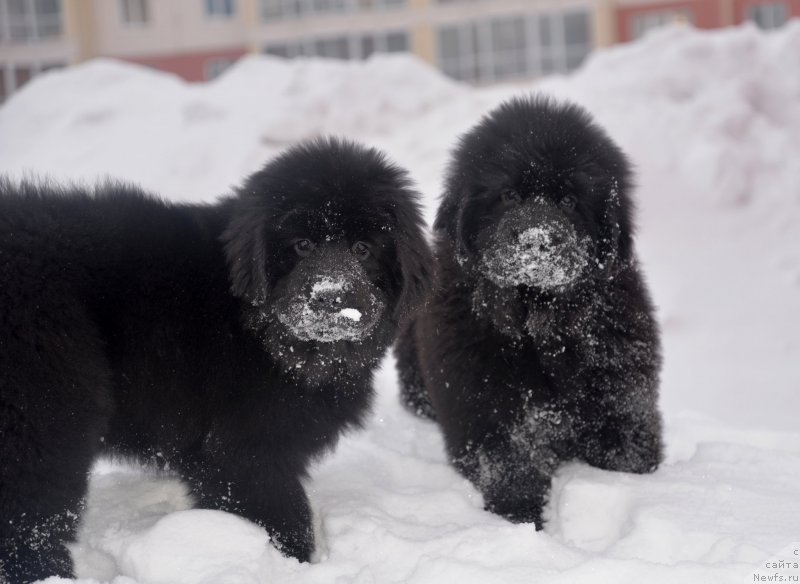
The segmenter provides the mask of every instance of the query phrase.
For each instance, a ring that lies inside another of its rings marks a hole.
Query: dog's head
[[[231,290],[249,305],[251,327],[261,335],[269,352],[285,365],[319,377],[330,372],[319,364],[334,361],[351,371],[375,360],[392,340],[400,320],[407,316],[421,303],[430,273],[430,256],[423,233],[417,197],[406,172],[388,162],[380,152],[338,139],[322,139],[294,146],[247,179],[238,191],[230,223],[223,236],[230,272]]]
[[[469,271],[488,279],[499,288],[522,286],[550,292],[562,291],[591,276],[609,277],[631,260],[631,203],[628,197],[631,179],[629,165],[623,153],[585,111],[576,106],[559,104],[544,98],[513,99],[492,112],[460,139],[449,170],[445,197],[440,207],[435,226],[438,233],[450,241],[461,264]]]

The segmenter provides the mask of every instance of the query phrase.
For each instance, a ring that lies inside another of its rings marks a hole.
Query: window
[[[784,24],[788,17],[788,10],[785,2],[772,2],[751,6],[749,10],[749,19],[756,23],[761,29],[772,29],[777,28]]]
[[[10,42],[15,43],[47,40],[60,37],[62,33],[62,11],[61,0],[0,0],[0,42]]]
[[[61,4],[60,0],[35,0],[33,13],[39,38],[51,38],[61,36],[62,18]]]
[[[148,12],[148,4],[147,0],[120,0],[121,4],[122,20],[127,25],[146,25],[149,19]]]
[[[13,84],[16,90],[25,85],[34,75],[34,71],[32,66],[15,66],[13,69]]]
[[[514,19],[496,19],[491,22],[491,64],[492,78],[499,79],[518,77],[526,73],[527,65],[527,37],[525,33],[525,20],[516,18]]]
[[[367,58],[376,52],[376,45],[374,37],[370,36],[365,36],[361,38],[361,58]]]
[[[205,7],[206,13],[209,17],[223,19],[228,19],[232,17],[235,11],[234,0],[205,0]]]
[[[264,53],[285,58],[291,58],[303,56],[316,56],[325,58],[346,59],[365,59],[377,52],[400,52],[408,50],[408,36],[406,32],[396,32],[365,34],[349,36],[325,37],[280,43],[271,43],[265,47]]]
[[[346,12],[348,9],[348,5],[347,0],[312,0],[309,12],[320,14],[329,13],[337,13]]]
[[[236,59],[224,58],[215,58],[207,60],[204,64],[204,76],[205,80],[212,80],[217,78],[236,62]]]
[[[349,43],[347,37],[340,37],[319,39],[314,42],[314,55],[327,58],[346,59],[350,58]]]
[[[404,6],[406,4],[406,0],[349,0],[353,10],[359,10],[363,11],[376,10],[390,9]]]
[[[19,63],[12,66],[0,67],[0,103],[10,96],[15,90],[19,89],[34,77],[39,74],[49,70],[63,67],[67,65],[62,62],[35,62]]]
[[[393,33],[386,34],[385,52],[404,52],[408,51],[408,35],[403,32],[397,32]],[[363,58],[369,55],[362,55]]]
[[[307,15],[317,16],[324,15],[332,15],[365,11],[391,9],[405,5],[408,0],[259,0],[261,19],[265,21],[277,20],[289,18],[297,18]]]
[[[565,13],[563,23],[564,33],[565,56],[566,60],[565,67],[567,71],[573,70],[580,66],[585,58],[591,50],[590,25],[588,13],[577,11]]]
[[[641,37],[651,30],[662,27],[666,25],[678,23],[689,23],[693,22],[693,13],[688,10],[667,10],[663,11],[657,11],[634,15],[632,22],[632,37],[636,39]]]
[[[469,81],[478,80],[479,76],[477,66],[477,27],[473,24],[442,27],[439,31],[440,65],[446,74],[455,78]]]
[[[32,26],[30,26],[31,22],[29,15],[30,2],[23,0],[7,0],[8,28],[8,37],[11,42],[17,42],[30,40],[34,40],[36,36]]]
[[[587,11],[571,11],[498,17],[488,21],[472,22],[442,27],[438,32],[440,66],[446,74],[460,80],[484,83],[539,74],[570,71],[580,65],[591,49],[590,19]]]

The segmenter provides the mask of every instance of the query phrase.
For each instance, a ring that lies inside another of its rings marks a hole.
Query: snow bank
[[[457,136],[500,101],[521,91],[542,90],[586,105],[632,157],[638,170],[639,250],[660,311],[666,349],[661,401],[665,412],[668,454],[665,464],[650,477],[611,473],[576,464],[565,465],[555,481],[544,533],[484,513],[479,494],[447,465],[436,425],[411,417],[399,407],[391,359],[376,380],[378,402],[368,428],[345,438],[335,454],[318,465],[307,487],[319,522],[321,561],[302,565],[279,556],[261,533],[240,518],[191,509],[181,484],[103,463],[94,474],[89,508],[75,553],[82,582],[111,581],[117,584],[168,582],[462,582],[573,582],[751,582],[768,558],[798,539],[800,451],[797,417],[800,410],[800,246],[800,74],[800,22],[767,34],[750,27],[700,33],[684,27],[662,31],[636,43],[597,53],[573,76],[478,90],[454,84],[412,58],[379,56],[365,63],[306,61],[286,62],[265,57],[247,58],[214,83],[190,86],[162,73],[103,60],[39,77],[0,108],[0,173],[45,172],[60,178],[91,180],[100,175],[121,176],[178,200],[211,200],[293,140],[324,133],[342,133],[382,148],[413,172],[424,192],[427,217],[432,218],[449,149]]]
[[[0,171],[43,171],[61,178],[79,179],[106,175],[128,179],[178,200],[212,200],[292,142],[322,134],[364,135],[374,133],[390,133],[403,127],[404,120],[424,114],[465,91],[412,58],[383,56],[362,62],[307,60],[292,62],[265,56],[254,56],[243,59],[218,79],[206,85],[187,84],[175,77],[139,66],[99,59],[68,70],[49,71],[14,95],[0,111]]]

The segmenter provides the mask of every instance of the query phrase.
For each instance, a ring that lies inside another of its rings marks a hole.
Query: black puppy
[[[167,204],[134,188],[113,183],[90,191],[0,180],[0,568],[12,584],[73,572],[64,541],[74,538],[92,460],[104,452],[161,460],[186,480],[199,506],[234,512],[265,527],[284,554],[306,561],[313,551],[312,516],[301,481],[311,460],[333,446],[344,429],[359,425],[370,403],[372,373],[398,329],[399,321],[418,304],[429,272],[429,253],[423,236],[416,195],[406,174],[376,151],[331,138],[293,147],[247,179],[235,195],[210,206]]]
[[[582,109],[541,98],[511,100],[492,112],[462,138],[449,167],[445,194],[435,222],[437,272],[432,300],[401,337],[396,350],[404,401],[413,411],[439,420],[453,464],[483,493],[486,508],[516,522],[534,522],[539,529],[552,476],[561,461],[578,458],[600,468],[639,473],[653,472],[661,460],[661,418],[656,404],[660,359],[659,335],[650,300],[635,259],[632,238],[631,172],[624,154]]]

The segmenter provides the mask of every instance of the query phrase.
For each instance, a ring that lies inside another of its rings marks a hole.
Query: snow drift
[[[320,563],[302,565],[278,555],[262,533],[236,516],[190,509],[181,484],[118,465],[98,464],[76,557],[82,582],[146,583],[373,582],[521,582],[754,582],[754,576],[772,574],[765,558],[798,549],[800,448],[797,420],[800,413],[800,245],[800,74],[800,23],[794,22],[771,34],[749,27],[702,33],[685,28],[667,29],[636,43],[597,53],[573,76],[478,90],[452,83],[411,58],[380,56],[363,63],[247,58],[214,83],[191,86],[165,74],[102,60],[37,78],[0,108],[0,171],[17,176],[35,172],[61,179],[89,180],[106,175],[126,178],[176,200],[212,200],[292,141],[325,133],[345,134],[383,149],[413,172],[425,194],[428,219],[432,217],[448,152],[456,136],[502,100],[519,92],[543,91],[584,104],[632,157],[638,169],[639,251],[660,312],[666,350],[661,399],[666,421],[667,461],[653,476],[603,472],[577,463],[565,466],[555,480],[544,533],[484,513],[479,494],[446,463],[441,437],[433,424],[410,417],[398,404],[396,380],[390,358],[376,381],[378,400],[368,429],[350,436],[315,471],[308,487],[322,535]]]

